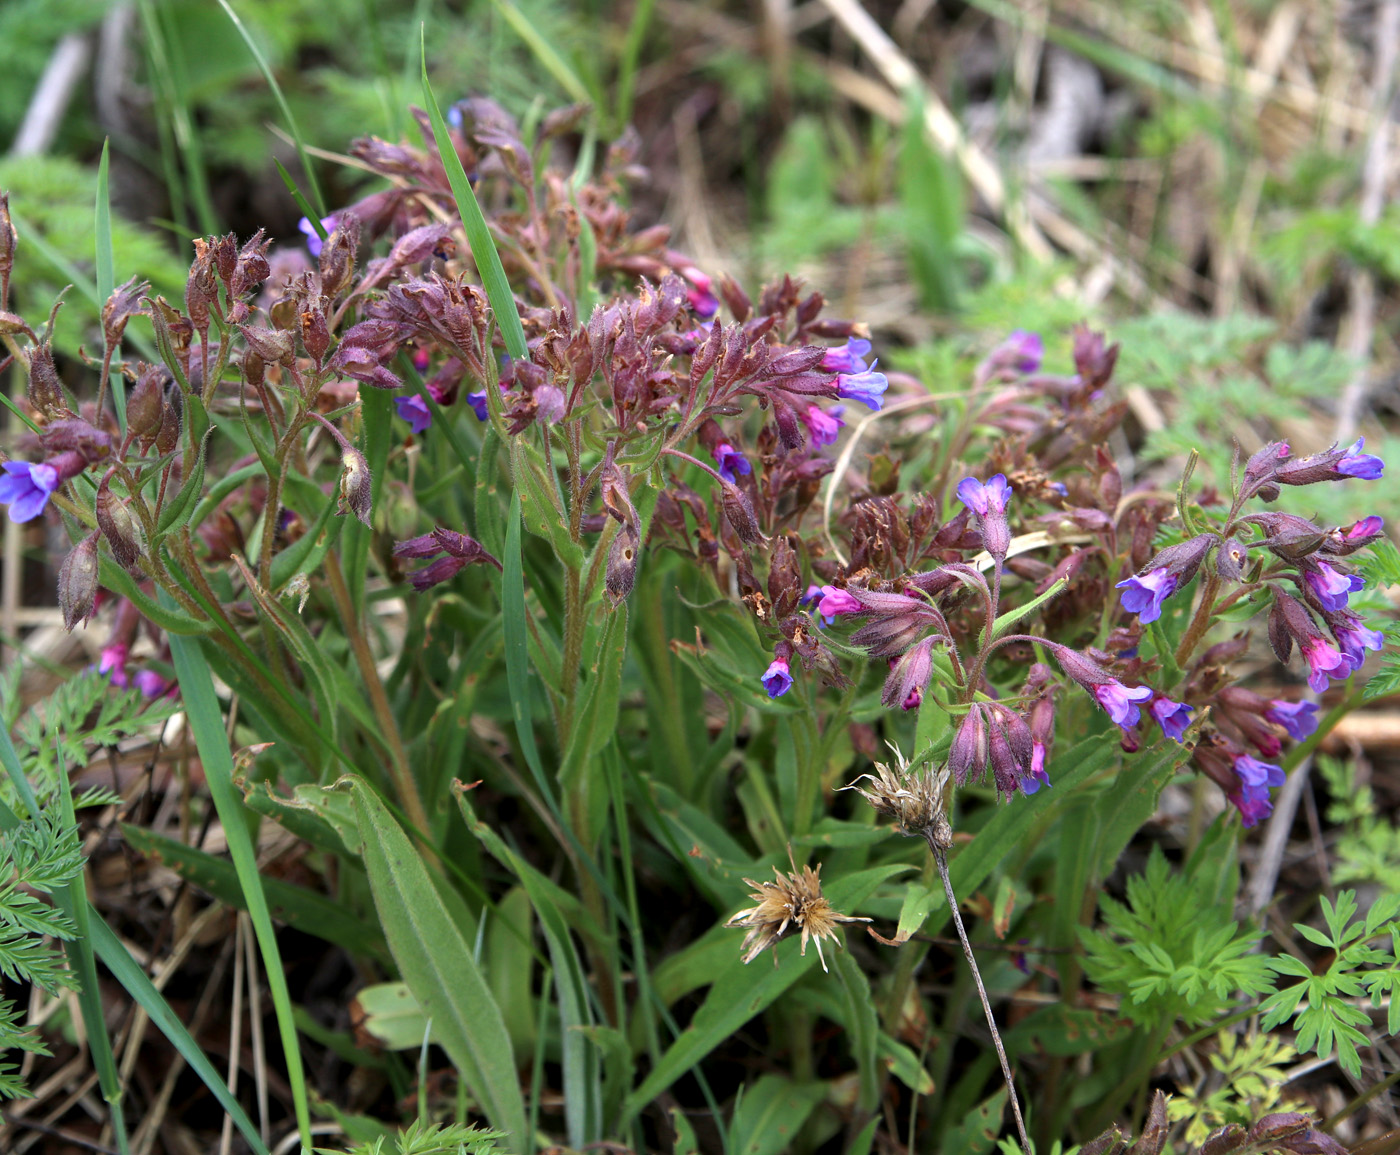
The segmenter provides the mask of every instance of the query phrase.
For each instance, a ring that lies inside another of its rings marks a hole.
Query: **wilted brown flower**
[[[945,792],[951,773],[946,765],[936,769],[929,764],[922,772],[911,770],[910,764],[897,747],[891,744],[890,748],[895,757],[895,766],[874,762],[876,773],[862,775],[844,789],[853,789],[860,793],[879,814],[894,818],[909,835],[923,835],[944,848],[952,845],[952,833],[945,809]],[[860,786],[861,781],[869,781],[869,787]]]
[[[827,970],[820,939],[827,937],[838,943],[834,934],[837,923],[870,922],[868,918],[845,916],[834,910],[821,893],[819,874],[820,866],[814,869],[805,865],[799,872],[793,861],[793,872],[786,876],[774,866],[777,882],[760,882],[745,878],[745,882],[755,889],[751,897],[758,905],[733,916],[725,925],[729,927],[747,926],[749,930],[744,941],[742,961],[747,965],[768,947],[775,946],[791,927],[801,931],[801,953],[804,957],[809,938],[815,940],[823,971]]]

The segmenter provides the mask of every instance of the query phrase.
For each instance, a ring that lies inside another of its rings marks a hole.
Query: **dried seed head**
[[[952,845],[952,833],[946,811],[946,792],[951,773],[946,765],[937,769],[927,765],[922,772],[914,771],[897,746],[889,744],[895,759],[895,767],[875,762],[875,773],[863,775],[844,789],[854,789],[866,799],[878,813],[892,818],[910,835],[923,835],[944,850]]]
[[[640,549],[639,535],[632,525],[624,524],[617,533],[610,547],[606,566],[605,587],[608,598],[614,607],[626,599],[633,588]]]
[[[743,946],[742,961],[747,964],[770,946],[775,946],[790,928],[801,931],[801,953],[804,957],[809,939],[815,940],[824,971],[827,969],[821,947],[822,938],[830,938],[839,945],[834,933],[837,923],[870,922],[868,918],[843,916],[821,894],[819,868],[803,867],[799,872],[793,862],[793,871],[786,876],[775,867],[776,882],[744,881],[753,888],[754,908],[736,913],[725,925],[729,927],[749,927]]]

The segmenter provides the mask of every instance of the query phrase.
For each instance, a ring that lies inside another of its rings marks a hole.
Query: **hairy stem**
[[[1005,1081],[1019,1140],[1024,1151],[1029,1155],[1032,1149],[1021,1112],[1012,1072],[972,948],[967,936],[949,875],[944,848],[936,842],[932,827],[923,831],[935,859],[953,920],[980,999]]]

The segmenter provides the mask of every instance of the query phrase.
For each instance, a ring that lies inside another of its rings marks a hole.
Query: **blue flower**
[[[770,698],[775,699],[786,693],[793,684],[788,660],[776,657],[761,677],[761,681]]]
[[[844,374],[837,376],[838,396],[844,399],[859,401],[872,410],[878,411],[882,407],[884,394],[888,386],[888,379],[884,374],[875,372],[876,361],[870,369],[854,374]]]
[[[965,478],[958,486],[956,492],[958,497],[969,510],[985,518],[989,513],[1004,514],[1010,497],[1013,491],[1003,474],[997,474],[985,484],[974,478]]]
[[[863,358],[871,352],[871,341],[857,338],[848,338],[846,347],[828,350],[822,358],[821,367],[827,371],[842,374],[855,374],[865,372],[868,366]]]
[[[1182,742],[1186,729],[1190,723],[1193,707],[1183,703],[1176,702],[1162,696],[1156,696],[1148,710],[1161,727],[1164,734],[1178,743]]]
[[[1303,574],[1307,585],[1324,609],[1330,612],[1337,612],[1346,609],[1349,595],[1365,587],[1361,576],[1344,574],[1326,562],[1316,561]]]
[[[1128,687],[1116,679],[1111,679],[1107,682],[1095,685],[1093,689],[1094,696],[1109,715],[1114,723],[1126,730],[1136,725],[1141,717],[1137,703],[1144,702],[1153,697],[1153,691],[1148,687]]]
[[[1294,741],[1302,741],[1315,732],[1318,726],[1318,708],[1316,704],[1304,701],[1293,702],[1275,699],[1270,701],[1268,708],[1262,716],[1268,721],[1283,728]]]
[[[320,257],[324,242],[312,223],[306,216],[298,219],[298,228],[307,238],[306,244],[308,250],[313,257]],[[321,219],[321,226],[328,234],[334,232],[338,225],[338,220],[335,214]]]
[[[1124,591],[1121,596],[1122,605],[1128,612],[1138,614],[1142,623],[1150,623],[1159,619],[1164,600],[1174,592],[1178,583],[1177,577],[1164,569],[1156,569],[1142,575],[1129,578],[1116,586]]]
[[[1035,794],[1043,786],[1048,787],[1052,786],[1045,768],[1046,748],[1045,744],[1037,741],[1032,744],[1032,757],[1028,773],[1021,781],[1021,789],[1024,794],[1029,795]]]
[[[432,412],[420,394],[397,397],[395,403],[398,416],[410,424],[412,431],[415,435],[421,435],[432,425]]]
[[[1368,480],[1379,480],[1383,475],[1384,461],[1375,455],[1361,453],[1365,438],[1358,438],[1345,456],[1335,465],[1336,471],[1347,476]]]
[[[19,523],[27,522],[40,514],[46,506],[50,497],[57,489],[60,481],[57,469],[48,464],[10,461],[3,464],[5,476],[0,479],[0,503],[10,504],[9,515],[12,521]]]
[[[478,420],[483,422],[487,422],[489,412],[486,392],[484,391],[465,394],[465,400],[472,409]]]
[[[718,464],[718,475],[732,484],[737,482],[737,475],[749,475],[752,471],[751,465],[743,454],[727,442],[720,442],[710,451]]]

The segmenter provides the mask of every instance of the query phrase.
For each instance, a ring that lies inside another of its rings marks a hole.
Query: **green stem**
[[[412,824],[426,836],[432,829],[415,779],[410,768],[401,733],[377,670],[365,636],[359,624],[337,555],[334,551],[327,551],[324,566],[329,586],[358,667],[369,694],[372,707],[390,753],[390,770],[407,816]],[[431,861],[436,859],[436,855],[430,848],[427,853]]]

